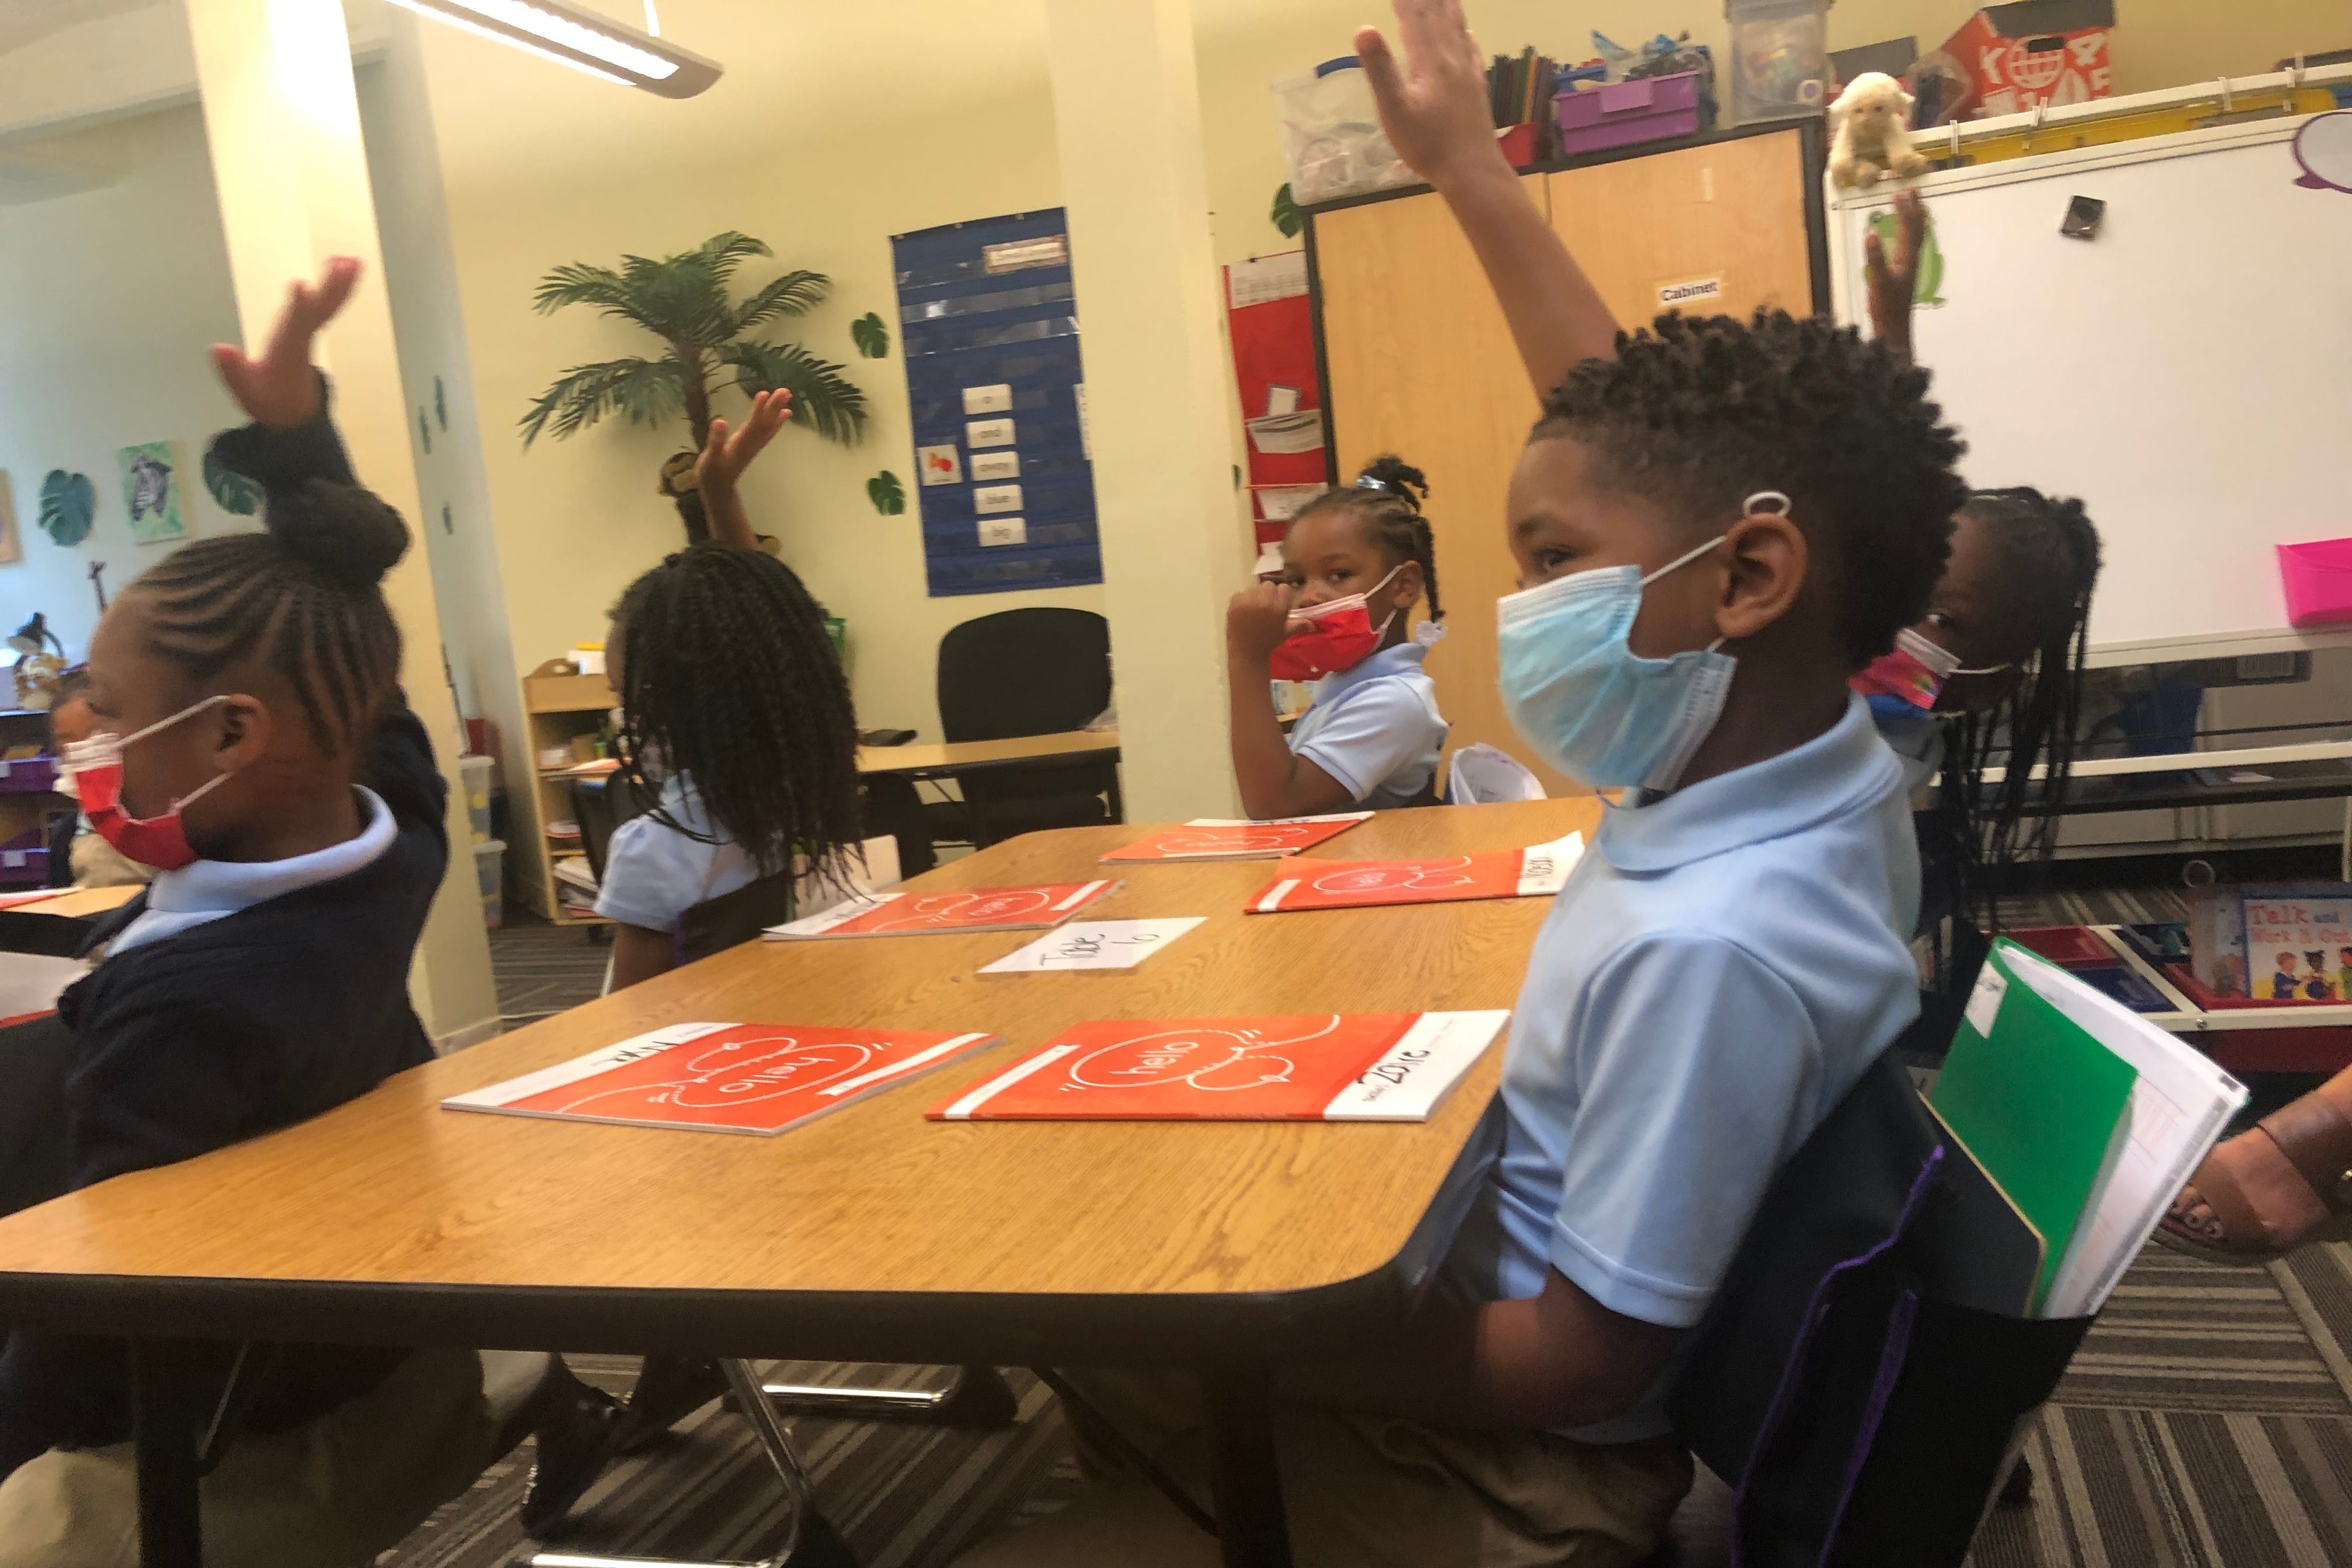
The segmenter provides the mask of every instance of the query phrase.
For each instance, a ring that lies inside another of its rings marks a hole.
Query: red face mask
[[[1274,679],[1291,681],[1307,681],[1353,668],[1376,651],[1398,612],[1394,610],[1377,628],[1369,621],[1368,595],[1381,591],[1402,569],[1400,564],[1366,593],[1331,600],[1291,613],[1289,636],[1269,656],[1269,671]]]
[[[122,751],[131,743],[150,736],[227,699],[213,696],[125,738],[103,733],[65,747],[65,769],[74,782],[83,813],[95,831],[128,858],[162,870],[180,869],[200,858],[185,836],[182,814],[184,806],[220,784],[228,775],[218,774],[186,796],[173,800],[166,815],[143,818],[130,816],[121,803]]]

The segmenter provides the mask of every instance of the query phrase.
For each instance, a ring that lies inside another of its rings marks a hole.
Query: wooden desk
[[[55,897],[9,906],[21,911],[84,918],[108,912],[122,906],[145,890],[143,886],[119,886],[87,889],[59,889]]]
[[[992,741],[859,748],[857,763],[860,773],[928,776],[1051,761],[1116,760],[1119,750],[1118,733],[1113,730],[1101,731],[1073,731]]]
[[[1264,1442],[1265,1367],[1286,1357],[1371,1343],[1439,1261],[1459,1215],[1431,1211],[1478,1126],[1500,1070],[1496,1050],[1425,1125],[928,1123],[924,1108],[1086,1018],[1511,1007],[1545,899],[1257,916],[1241,912],[1277,861],[1133,866],[1087,918],[1202,915],[1207,922],[1135,972],[982,978],[973,972],[1034,934],[947,935],[741,947],[416,1069],[317,1121],[173,1167],[131,1174],[0,1221],[0,1322],[115,1334],[970,1363],[1179,1363],[1210,1368],[1232,1456]],[[436,1102],[663,1025],[700,1018],[995,1031],[1003,1045],[772,1140],[441,1111]],[[1447,855],[1523,846],[1595,827],[1600,807],[1589,799],[1386,813],[1321,847],[1321,859]],[[911,884],[926,889],[1078,879],[1149,827],[1112,826],[1028,835],[948,865]],[[1228,1464],[1219,1499],[1232,1561],[1284,1562],[1278,1492],[1251,1489]]]

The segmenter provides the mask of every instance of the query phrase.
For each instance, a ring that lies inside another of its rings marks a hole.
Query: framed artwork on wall
[[[180,442],[162,441],[126,447],[118,450],[118,459],[132,537],[141,544],[165,542],[186,536],[185,505],[183,494],[184,462]]]

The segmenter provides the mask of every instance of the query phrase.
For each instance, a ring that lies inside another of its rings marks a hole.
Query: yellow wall
[[[680,538],[671,512],[650,490],[652,469],[681,437],[611,426],[523,454],[511,428],[532,393],[569,364],[648,349],[641,335],[578,310],[542,319],[528,308],[531,284],[551,263],[677,249],[730,226],[774,243],[782,263],[831,273],[835,300],[787,331],[849,366],[873,400],[866,444],[846,451],[796,433],[776,447],[749,485],[754,513],[824,602],[851,623],[851,675],[865,723],[933,729],[932,678],[939,634],[966,617],[1038,600],[1099,608],[1099,590],[946,600],[926,596],[916,516],[878,517],[864,497],[864,479],[883,468],[912,480],[901,362],[857,359],[846,326],[869,309],[892,317],[891,233],[1059,202],[1043,0],[893,0],[889,5],[764,6],[727,0],[667,0],[665,31],[726,61],[727,77],[707,96],[681,104],[615,89],[436,26],[423,31],[516,665],[524,669],[597,630],[614,594]],[[1203,142],[1218,260],[1287,247],[1265,216],[1282,173],[1269,82],[1348,48],[1353,26],[1386,8],[1368,0],[1196,0]],[[2231,9],[2225,32],[2192,0],[2123,0],[2116,48],[2119,92],[2268,65],[2281,54],[2352,44],[2352,10],[2340,0],[2275,0]],[[1583,57],[1595,26],[1628,45],[1662,29],[1722,45],[1722,0],[1470,1],[1472,22],[1492,50],[1533,42],[1561,59]],[[1969,13],[1957,0],[1843,0],[1830,13],[1833,47],[1907,33],[1937,43]]]

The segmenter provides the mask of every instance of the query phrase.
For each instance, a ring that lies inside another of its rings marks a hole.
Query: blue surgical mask
[[[1717,536],[1645,576],[1633,565],[1586,570],[1502,598],[1498,601],[1499,681],[1507,711],[1517,733],[1551,765],[1594,788],[1672,789],[1720,715],[1738,662],[1715,641],[1706,647],[1654,660],[1633,654],[1628,640],[1646,584],[1698,559],[1720,544],[1728,534]],[[1788,510],[1788,499],[1778,492],[1760,492],[1746,501],[1745,515]]]

